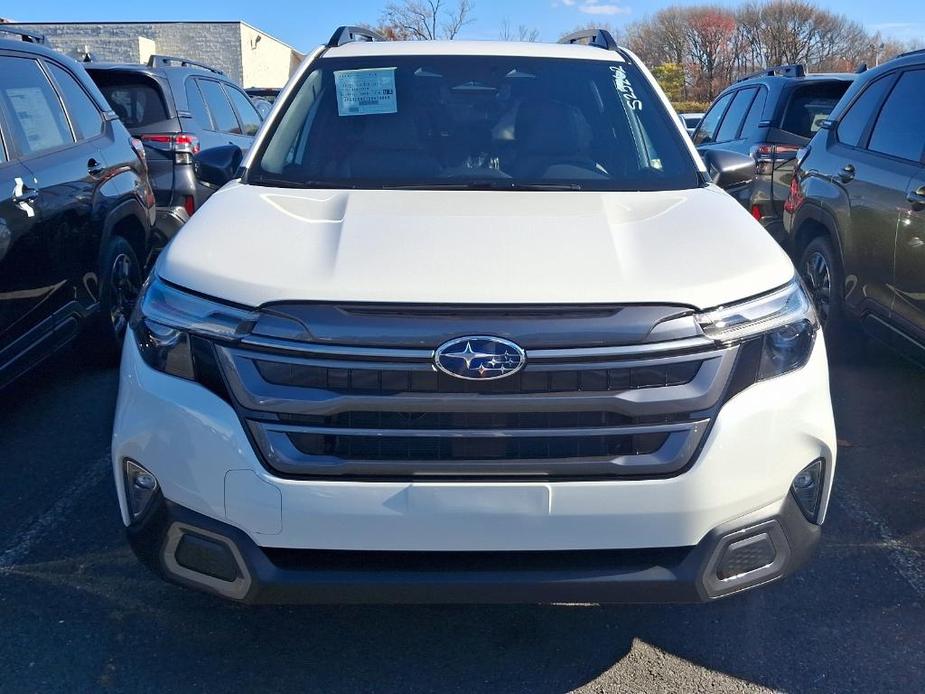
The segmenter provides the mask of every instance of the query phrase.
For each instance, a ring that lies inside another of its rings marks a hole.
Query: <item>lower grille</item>
[[[310,456],[332,457],[347,461],[451,461],[576,459],[647,455],[657,451],[668,437],[668,433],[652,433],[632,435],[561,437],[554,436],[505,438],[501,437],[454,438],[433,436],[368,436],[289,433],[289,439],[298,451]]]

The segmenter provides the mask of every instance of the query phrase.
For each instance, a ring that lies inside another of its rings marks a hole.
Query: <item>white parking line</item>
[[[9,572],[24,560],[35,545],[62,523],[84,496],[89,491],[111,473],[110,459],[108,454],[99,459],[82,473],[77,481],[60,495],[58,499],[49,509],[26,526],[15,535],[11,544],[0,555],[0,574]]]
[[[838,489],[833,496],[837,503],[854,519],[873,527],[879,537],[880,543],[892,565],[913,589],[920,599],[925,599],[925,554],[897,537],[895,533],[882,521],[874,513],[867,504],[863,502],[851,492],[844,489]]]

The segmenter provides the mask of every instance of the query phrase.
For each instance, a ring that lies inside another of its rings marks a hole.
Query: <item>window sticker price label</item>
[[[395,85],[395,67],[386,68],[334,71],[339,116],[349,116],[397,113],[397,97]]]

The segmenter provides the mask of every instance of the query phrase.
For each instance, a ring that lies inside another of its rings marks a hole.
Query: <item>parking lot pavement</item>
[[[2,394],[0,446],[0,692],[63,691],[359,691],[560,692],[576,689],[590,691],[922,691],[925,687],[925,409],[925,373],[861,339],[858,347],[831,370],[841,451],[834,500],[820,553],[809,567],[784,582],[707,606],[518,606],[245,608],[159,582],[137,563],[124,542],[107,457],[116,386],[116,372],[75,367],[81,355],[68,351]]]

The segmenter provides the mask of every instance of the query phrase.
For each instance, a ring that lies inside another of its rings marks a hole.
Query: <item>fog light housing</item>
[[[159,485],[155,476],[138,463],[130,459],[124,459],[125,494],[131,520],[135,521],[142,516],[151,504],[157,493]]]
[[[717,578],[724,581],[742,576],[771,565],[776,558],[777,554],[773,543],[768,533],[764,532],[730,544],[724,552],[717,568]]]
[[[812,522],[816,522],[820,509],[824,479],[824,460],[820,458],[812,462],[796,475],[791,486],[791,493],[806,518]]]

